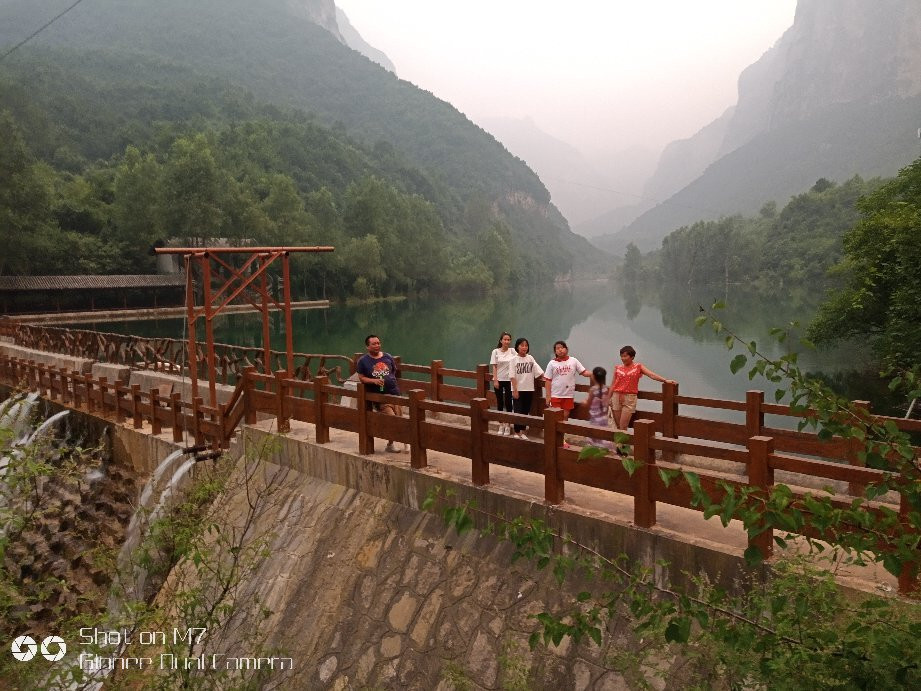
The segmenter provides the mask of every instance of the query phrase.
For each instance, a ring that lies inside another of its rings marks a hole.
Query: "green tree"
[[[39,267],[53,251],[57,229],[50,212],[51,207],[53,174],[50,169],[36,161],[26,145],[20,130],[7,111],[0,111],[0,245],[4,249],[0,253],[0,275],[30,273]]]
[[[166,234],[163,223],[162,168],[152,154],[142,154],[135,146],[128,146],[122,160],[116,168],[114,182],[114,198],[112,206],[113,234],[125,245],[126,259],[135,271],[148,271],[153,268],[148,249],[159,239],[163,239]]]
[[[227,182],[226,177],[217,164],[209,142],[202,133],[190,137],[177,139],[173,144],[164,167],[164,218],[168,235],[184,238],[192,245],[201,244],[205,239],[219,237],[223,228],[225,192]]]
[[[848,337],[868,338],[886,363],[901,368],[917,365],[921,360],[921,321],[918,308],[921,278],[921,158],[899,172],[897,177],[859,200],[857,206],[862,218],[844,238],[845,258],[836,269],[846,276],[846,287],[824,303],[808,334],[816,341],[831,341]]]
[[[631,242],[627,246],[624,258],[623,266],[621,272],[621,282],[623,287],[633,286],[637,286],[641,279],[643,258],[639,250],[635,244]]]

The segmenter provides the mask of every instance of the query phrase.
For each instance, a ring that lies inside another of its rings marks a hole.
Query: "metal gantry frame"
[[[262,316],[264,360],[267,375],[271,360],[269,313],[272,306],[284,312],[286,338],[287,374],[292,377],[294,372],[290,277],[290,253],[333,252],[332,246],[296,247],[240,247],[156,248],[156,254],[180,254],[184,256],[186,276],[186,303],[188,326],[189,371],[191,379],[193,399],[198,397],[198,365],[196,325],[199,318],[204,317],[210,405],[216,408],[216,374],[213,332],[213,319],[238,297],[243,296]],[[281,304],[268,293],[267,269],[279,257],[282,261],[283,300]],[[203,299],[201,307],[196,304],[193,273],[196,267],[200,275]],[[250,255],[239,268],[233,266],[221,256],[230,254],[246,254]],[[226,274],[221,285],[213,289],[212,281],[223,270]],[[212,272],[212,260],[217,264],[216,271]]]

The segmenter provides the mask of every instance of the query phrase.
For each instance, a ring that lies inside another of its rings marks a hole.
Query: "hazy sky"
[[[796,0],[570,0],[470,0],[447,2],[440,0],[335,0],[365,40],[388,55],[400,76],[452,103],[474,121],[479,117],[531,117],[541,129],[593,155],[639,144],[656,149],[675,139],[688,137],[735,103],[738,73],[756,60],[792,25]]]

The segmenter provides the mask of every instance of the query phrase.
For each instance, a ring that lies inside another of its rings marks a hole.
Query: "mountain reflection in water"
[[[797,321],[805,326],[815,314],[822,296],[818,291],[794,291],[769,296],[735,287],[727,294],[721,289],[674,290],[658,296],[625,295],[602,281],[507,295],[434,297],[383,301],[358,305],[334,305],[327,310],[307,310],[293,313],[295,352],[350,354],[364,351],[364,337],[371,333],[381,336],[383,349],[410,363],[425,364],[439,358],[447,368],[470,369],[487,362],[502,330],[529,339],[532,354],[543,367],[552,356],[552,343],[559,338],[568,342],[570,353],[590,369],[599,364],[607,369],[609,379],[621,345],[631,344],[637,351],[637,360],[662,375],[678,380],[683,395],[742,400],[749,389],[764,389],[766,401],[773,402],[776,386],[760,377],[749,380],[746,369],[733,376],[728,365],[739,346],[728,352],[724,333],[717,335],[709,325],[695,327],[700,305],[708,308],[717,298],[727,304],[719,315],[725,326],[773,358],[792,348],[800,350],[800,368],[821,377],[849,398],[872,401],[874,410],[890,412],[885,386],[876,381],[870,353],[852,344],[833,349],[807,350],[794,338],[780,346],[770,334],[770,329]],[[220,317],[215,322],[215,342],[261,347],[261,323],[257,314],[233,314]],[[180,318],[154,321],[109,322],[77,327],[144,336],[183,338],[186,333]],[[283,321],[277,312],[270,318],[273,348],[284,349]],[[645,380],[642,388],[651,389],[656,384]]]

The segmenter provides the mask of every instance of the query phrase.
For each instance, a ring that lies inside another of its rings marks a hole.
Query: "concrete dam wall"
[[[639,687],[648,681],[616,663],[637,644],[628,625],[622,621],[604,635],[601,647],[589,640],[529,650],[528,637],[539,626],[533,617],[542,611],[561,612],[571,607],[582,584],[561,587],[549,569],[541,571],[525,560],[511,561],[513,546],[474,530],[459,536],[436,515],[418,509],[431,487],[450,486],[460,500],[473,499],[493,514],[542,516],[564,532],[614,555],[627,548],[651,564],[665,556],[696,573],[704,560],[713,568],[736,574],[736,558],[712,553],[585,515],[550,509],[545,505],[339,451],[335,449],[247,428],[245,445],[250,462],[241,459],[235,472],[249,476],[249,489],[237,492],[227,508],[223,526],[241,528],[247,521],[254,540],[265,539],[268,555],[243,586],[246,601],[258,601],[269,613],[262,619],[236,622],[237,630],[264,633],[267,646],[282,650],[293,659],[293,669],[279,672],[286,688],[387,689],[520,688],[618,689]],[[265,490],[265,507],[254,517],[249,498]],[[675,666],[674,687],[680,688],[680,661],[667,661],[664,669]],[[242,633],[230,647],[246,648]]]
[[[403,455],[359,456],[350,436],[321,446],[306,440],[298,430],[287,436],[272,435],[269,423],[244,428],[244,435],[221,466],[230,478],[227,488],[204,514],[205,538],[220,556],[220,570],[229,565],[236,569],[236,580],[204,579],[191,558],[170,571],[153,601],[176,617],[144,625],[150,630],[174,630],[180,620],[180,600],[199,587],[202,602],[209,602],[209,592],[225,587],[219,607],[226,607],[226,617],[193,651],[212,664],[267,655],[257,687],[292,689],[567,689],[682,688],[682,660],[670,657],[659,661],[668,683],[630,661],[632,652],[639,644],[626,621],[616,621],[605,633],[600,646],[587,639],[577,645],[566,639],[558,646],[528,648],[528,637],[539,627],[534,616],[544,611],[559,613],[571,608],[584,583],[560,585],[549,570],[540,571],[525,559],[512,563],[512,545],[474,530],[458,535],[437,516],[419,508],[435,486],[452,490],[458,502],[471,500],[491,515],[540,517],[557,531],[612,557],[624,552],[651,567],[660,559],[670,561],[674,573],[737,575],[742,561],[729,551],[687,542],[660,530],[640,530],[598,512],[573,506],[552,507],[530,496],[496,485],[480,488],[436,468],[412,470]],[[92,438],[108,438],[110,461],[132,477],[131,483],[111,490],[135,494],[176,444],[75,410],[69,415]],[[161,662],[142,671],[136,683],[145,684],[144,676],[178,672]],[[196,608],[181,627],[204,626]],[[124,655],[156,655],[142,645],[122,651]],[[81,525],[84,536],[99,526]],[[118,509],[118,522],[126,523],[125,511]],[[71,650],[81,651],[71,637]],[[103,621],[102,613],[87,621]]]

